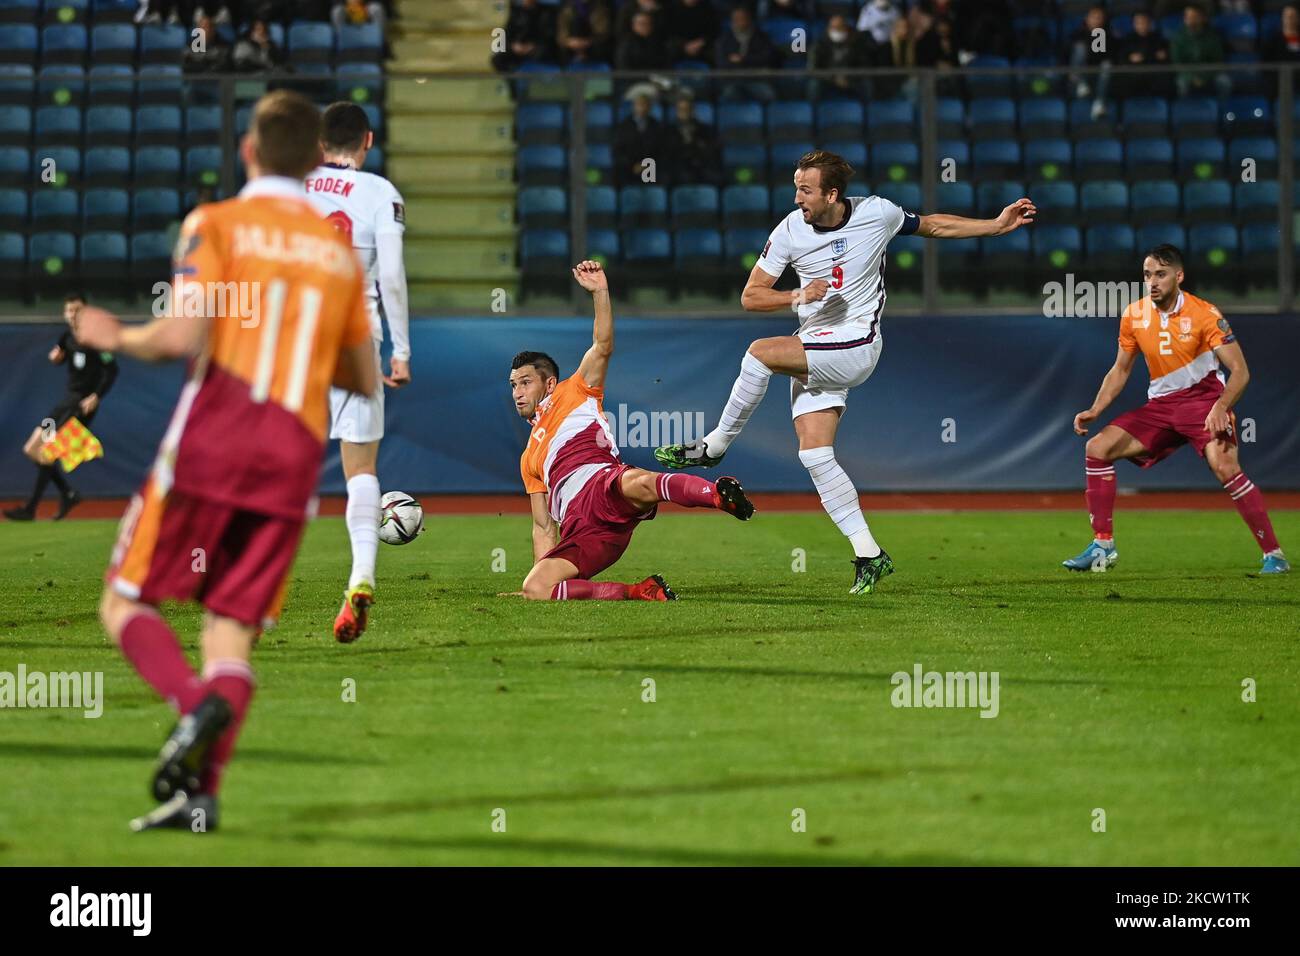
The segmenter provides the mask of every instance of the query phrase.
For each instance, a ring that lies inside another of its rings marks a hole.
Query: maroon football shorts
[[[590,579],[619,560],[629,545],[633,531],[641,521],[653,519],[657,511],[657,506],[643,513],[623,496],[620,487],[620,478],[631,466],[618,463],[594,475],[568,505],[561,527],[560,541],[544,558],[565,558],[577,567],[579,578]]]

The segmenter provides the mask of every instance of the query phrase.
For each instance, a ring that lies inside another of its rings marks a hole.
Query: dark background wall
[[[883,357],[873,377],[851,393],[838,444],[840,460],[863,491],[1074,489],[1082,486],[1083,441],[1070,430],[1072,415],[1089,404],[1116,353],[1116,320],[970,316],[886,318]],[[589,319],[423,319],[412,323],[413,384],[388,398],[387,434],[380,452],[381,486],[415,493],[522,492],[517,461],[527,430],[514,413],[506,380],[512,354],[526,348],[549,351],[570,375],[590,341]],[[639,414],[679,412],[692,426],[702,412],[705,430],[713,426],[750,340],[793,331],[789,319],[721,320],[621,318],[605,404],[634,441]],[[1300,317],[1296,316],[1230,316],[1251,368],[1252,382],[1238,409],[1239,424],[1253,418],[1255,442],[1243,444],[1243,466],[1265,488],[1300,488]],[[182,366],[145,366],[128,359],[94,426],[107,457],[76,470],[75,481],[86,494],[118,496],[134,492],[153,457],[180,388]],[[30,489],[31,467],[21,456],[20,445],[62,393],[66,372],[44,358],[62,329],[58,326],[0,325],[5,371],[0,387],[0,496],[19,497]],[[789,416],[788,380],[778,377],[724,467],[756,491],[810,490],[812,485],[794,453],[797,447]],[[1121,465],[1120,485],[1147,489],[1213,488],[1213,477],[1187,448],[1148,472]],[[1140,360],[1128,387],[1104,420],[1145,400],[1146,367]],[[322,493],[344,492],[335,446],[322,470]],[[623,447],[625,461],[652,467],[653,439],[669,436],[646,434],[643,447]]]

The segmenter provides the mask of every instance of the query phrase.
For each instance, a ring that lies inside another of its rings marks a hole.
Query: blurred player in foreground
[[[1007,206],[996,219],[979,220],[944,214],[918,216],[881,197],[846,197],[853,168],[842,157],[822,149],[803,155],[794,174],[796,208],[773,231],[744,288],[741,302],[746,310],[763,312],[796,311],[800,325],[795,334],[756,340],[750,345],[717,427],[700,440],[656,449],[656,459],[671,468],[717,466],[764,397],[772,374],[790,375],[791,413],[799,444],[799,458],[810,474],[825,510],[855,551],[853,594],[872,592],[880,578],[894,572],[893,561],[873,538],[860,506],[856,486],[836,460],[834,442],[850,389],[863,383],[873,373],[883,348],[880,322],[885,302],[884,270],[886,246],[898,234],[938,238],[1000,236],[1032,222],[1037,210],[1027,197]],[[793,266],[802,287],[789,292],[772,288],[788,265]]]
[[[150,474],[122,520],[100,609],[106,630],[141,676],[183,715],[161,750],[150,791],[162,806],[131,823],[134,830],[164,827],[213,830],[217,823],[217,789],[254,691],[250,655],[255,636],[277,616],[312,502],[325,445],[330,384],[368,395],[375,389],[376,372],[363,290],[364,274],[350,245],[309,204],[302,181],[319,159],[320,113],[300,95],[280,90],[260,99],[239,150],[249,181],[236,198],[199,207],[184,220],[175,252],[172,313],[145,325],[124,327],[106,311],[86,307],[79,316],[78,337],[83,344],[148,360],[191,359],[189,375]],[[197,601],[206,609],[202,629],[203,675],[194,674],[175,635],[156,609],[165,599]],[[211,289],[248,288],[224,301],[252,302],[253,316],[212,308]]]
[[[1074,431],[1083,434],[1124,389],[1139,351],[1144,355],[1150,375],[1147,403],[1116,418],[1086,443],[1086,500],[1095,539],[1081,554],[1062,563],[1075,571],[1105,571],[1118,560],[1113,533],[1113,513],[1117,490],[1113,462],[1125,458],[1146,469],[1188,443],[1203,457],[1234,503],[1264,553],[1261,574],[1289,572],[1289,566],[1275,536],[1261,492],[1243,472],[1239,463],[1233,410],[1250,378],[1243,352],[1226,319],[1214,305],[1179,289],[1184,277],[1182,253],[1172,245],[1160,245],[1144,256],[1143,275],[1150,295],[1130,304],[1121,316],[1118,354],[1091,407],[1075,416]],[[1230,372],[1225,386],[1221,365]]]
[[[389,373],[382,383],[397,389],[410,381],[410,352],[406,281],[403,261],[404,201],[388,179],[361,170],[375,138],[363,109],[354,103],[338,102],[325,109],[322,120],[322,149],[325,161],[307,176],[305,184],[309,199],[353,245],[365,271],[367,304],[377,369],[383,335],[381,316],[387,320],[393,345]],[[330,390],[330,439],[340,440],[340,457],[347,488],[346,523],[351,544],[352,567],[341,610],[333,626],[336,639],[347,644],[366,630],[369,606],[373,605],[381,496],[376,467],[379,444],[384,432],[384,392],[380,384],[371,395],[359,395],[337,387]]]
[[[595,313],[593,339],[575,374],[560,382],[556,361],[542,352],[521,352],[513,359],[510,383],[517,413],[532,426],[521,460],[521,474],[531,502],[535,564],[523,583],[523,597],[538,600],[676,600],[676,596],[659,574],[634,584],[589,580],[620,559],[640,521],[652,519],[661,500],[689,507],[715,508],[747,521],[755,511],[736,478],[722,477],[715,483],[693,476],[656,473],[622,464],[602,407],[605,377],[614,345],[613,317],[606,275],[599,263],[584,260],[573,269],[574,278],[593,296]]]
[[[3,515],[10,520],[29,521],[35,518],[36,510],[49,482],[53,482],[60,493],[60,504],[54,520],[60,520],[81,501],[81,496],[69,483],[60,464],[42,456],[42,450],[48,438],[74,416],[85,426],[90,425],[118,375],[118,366],[111,353],[82,348],[75,338],[77,314],[86,301],[81,293],[70,293],[65,298],[62,315],[69,326],[47,357],[52,364],[66,364],[68,371],[67,389],[64,397],[47,416],[48,429],[44,424],[36,426],[24,446],[23,451],[37,466],[37,480],[31,496],[25,505],[5,510]]]

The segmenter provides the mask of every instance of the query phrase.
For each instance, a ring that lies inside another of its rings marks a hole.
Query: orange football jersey
[[[1159,313],[1148,296],[1129,304],[1120,319],[1119,347],[1130,353],[1142,352],[1150,373],[1149,399],[1165,396],[1192,387],[1212,375],[1222,384],[1223,379],[1214,348],[1236,341],[1228,322],[1214,305],[1186,292],[1181,292],[1170,313]]]

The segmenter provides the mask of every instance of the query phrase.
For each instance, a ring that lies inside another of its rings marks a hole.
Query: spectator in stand
[[[1075,96],[1080,99],[1092,98],[1091,116],[1095,120],[1104,115],[1107,109],[1106,99],[1111,78],[1112,38],[1109,30],[1105,7],[1095,3],[1086,13],[1084,23],[1070,39],[1070,65],[1074,67],[1099,67],[1101,72],[1092,74],[1073,74],[1069,81],[1075,90]]]
[[[238,72],[261,72],[274,70],[284,62],[284,54],[270,37],[267,23],[260,19],[254,19],[248,29],[235,43],[232,57],[234,69]]]
[[[1153,16],[1147,12],[1134,13],[1132,32],[1118,44],[1115,60],[1116,67],[1129,71],[1138,67],[1153,65],[1163,65],[1169,63],[1169,44],[1157,29]],[[1118,82],[1122,89],[1121,95],[1130,96],[1144,93],[1165,96],[1173,94],[1169,74],[1156,74],[1140,76],[1132,72],[1124,72],[1119,75]]]
[[[717,14],[710,0],[674,0],[668,16],[668,31],[671,55],[674,60],[710,61],[712,49],[718,34]]]
[[[715,132],[710,125],[699,121],[694,114],[694,101],[689,92],[685,91],[679,95],[675,103],[676,123],[668,127],[667,136],[672,158],[671,180],[676,184],[699,183],[722,186],[722,166],[720,145]]]
[[[663,31],[663,25],[661,21],[664,15],[664,10],[660,0],[624,0],[618,11],[615,26],[615,33],[616,43],[632,32],[632,20],[637,13],[647,13],[652,17],[654,24],[654,32],[657,36]]]
[[[671,57],[666,40],[656,32],[654,16],[645,10],[637,10],[631,19],[631,27],[629,33],[619,38],[615,59],[615,69],[629,71],[643,71],[671,68]]]
[[[1224,62],[1224,49],[1222,41],[1217,32],[1210,26],[1205,11],[1198,6],[1189,4],[1184,9],[1183,29],[1174,36],[1170,45],[1171,62],[1182,65],[1200,65]],[[1179,95],[1228,95],[1231,91],[1231,78],[1225,73],[1214,74],[1207,71],[1190,72],[1186,71],[1177,73],[1176,80]]]
[[[1265,39],[1263,46],[1261,59],[1265,62],[1277,62],[1300,64],[1300,8],[1292,4],[1284,7],[1281,13],[1281,27],[1280,32]]]
[[[901,15],[891,0],[869,0],[862,9],[857,20],[857,31],[870,35],[875,43],[881,46],[888,45],[892,41],[894,27]]]
[[[613,16],[607,0],[566,0],[558,15],[557,43],[562,61],[566,66],[594,63],[610,63],[612,47]]]
[[[330,19],[336,30],[345,25],[363,25],[369,23],[377,23],[382,33],[386,29],[386,15],[383,5],[375,0],[336,0],[330,12]]]
[[[951,74],[960,66],[960,57],[953,22],[947,15],[930,18],[930,26],[917,38],[915,48],[915,66],[926,68],[934,68],[941,74],[936,80],[936,93],[940,96],[960,96],[960,79]],[[916,29],[915,20],[909,19],[909,23]]]
[[[210,17],[214,23],[219,25],[240,22],[244,14],[240,0],[215,0],[206,4],[200,0],[142,0],[134,16],[135,23],[196,25],[202,17]]]
[[[900,17],[893,22],[883,55],[880,60],[881,66],[912,71],[917,67],[917,38],[914,34],[911,23],[907,18]],[[915,100],[918,95],[918,80],[913,76],[904,77],[892,76],[877,80],[875,86],[878,93],[886,98],[902,96]]]
[[[231,48],[219,35],[211,18],[204,16],[198,22],[194,29],[190,42],[187,46],[183,62],[183,71],[188,74],[215,73],[226,72],[230,67]]]
[[[870,33],[861,33],[854,31],[847,18],[839,13],[829,19],[826,32],[815,43],[809,57],[809,69],[820,71],[868,68],[877,65],[878,48]],[[854,97],[864,98],[871,95],[871,81],[865,77],[838,73],[809,80],[807,97],[814,102],[826,93],[837,92]]]
[[[673,157],[667,154],[663,125],[651,113],[653,102],[649,95],[639,94],[632,99],[632,113],[619,123],[614,132],[613,147],[615,182],[619,187],[647,182],[657,182],[671,173]],[[654,179],[644,179],[654,169]],[[647,159],[655,160],[653,167],[645,163]],[[643,12],[638,16],[649,16]]]
[[[541,5],[540,0],[522,0],[522,4],[512,7],[506,26],[506,51],[495,53],[492,59],[494,68],[500,72],[514,72],[527,63],[556,63],[554,44],[557,17],[553,8]]]
[[[758,11],[760,22],[773,18],[787,18],[811,20],[816,19],[817,13],[815,0],[759,0]]]
[[[777,53],[771,41],[757,25],[752,12],[746,6],[736,6],[732,11],[729,25],[717,41],[715,62],[719,70],[761,70],[773,68],[777,63]],[[724,86],[722,99],[737,99],[748,98],[767,102],[775,99],[775,92],[771,84],[763,80],[751,79],[742,81],[733,81]]]

